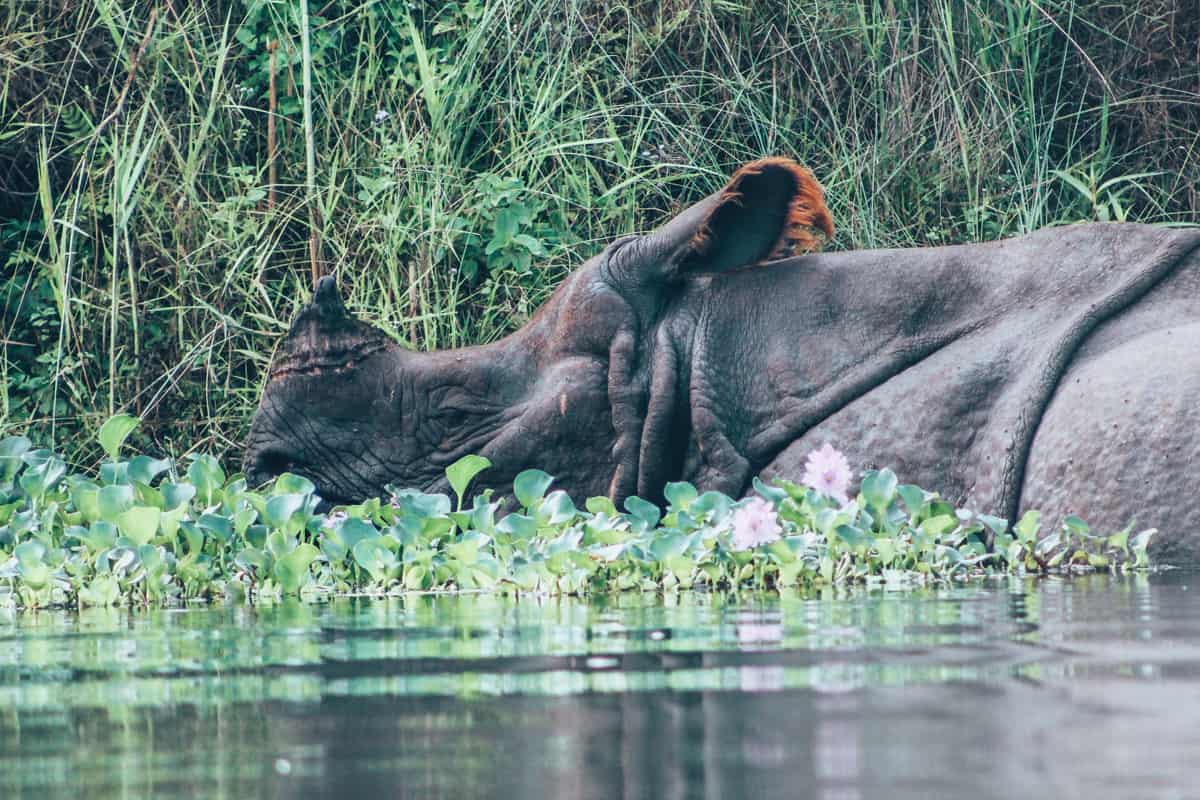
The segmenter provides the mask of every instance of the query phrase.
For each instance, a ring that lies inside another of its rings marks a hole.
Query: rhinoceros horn
[[[367,356],[388,346],[391,342],[378,330],[356,319],[348,313],[339,292],[335,275],[327,275],[317,280],[312,301],[303,307],[295,319],[275,361],[271,373],[271,379],[287,374],[316,372],[349,368]]]

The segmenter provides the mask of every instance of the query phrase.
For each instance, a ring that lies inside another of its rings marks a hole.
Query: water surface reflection
[[[1200,605],[1187,572],[1159,576],[1033,581],[1006,580],[944,590],[828,592],[816,595],[624,595],[592,601],[430,596],[259,607],[200,607],[178,610],[58,612],[0,616],[0,796],[169,796],[622,797],[682,798],[1019,796],[1195,797],[1194,755],[1200,752]]]

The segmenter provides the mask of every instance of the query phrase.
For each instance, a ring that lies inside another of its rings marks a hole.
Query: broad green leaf
[[[772,503],[777,505],[787,498],[788,494],[786,490],[778,487],[768,485],[759,478],[755,477],[752,482],[754,490],[761,496]]]
[[[673,512],[687,510],[692,503],[698,498],[699,494],[695,486],[687,482],[670,482],[664,488],[664,496]]]
[[[395,555],[377,539],[365,539],[358,542],[353,548],[353,556],[356,564],[361,568],[367,571],[376,582],[387,579],[389,571],[398,565]]]
[[[225,481],[225,475],[219,463],[213,456],[205,454],[196,457],[188,468],[188,476],[202,505],[207,506],[213,505],[220,493]]]
[[[0,483],[7,483],[11,481],[25,464],[21,457],[32,448],[31,440],[23,436],[11,436],[0,440]]]
[[[995,536],[1001,536],[1007,531],[1008,525],[1008,521],[1002,518],[983,514],[978,514],[977,519],[991,530]]]
[[[612,516],[616,516],[618,512],[614,503],[608,497],[596,496],[588,499],[585,504],[586,510],[593,514],[599,514],[603,513]]]
[[[1037,539],[1038,533],[1040,529],[1040,512],[1035,510],[1028,510],[1021,518],[1014,528],[1014,532],[1021,543],[1027,546],[1032,545]]]
[[[117,529],[113,524],[102,521],[98,521],[88,526],[73,526],[66,531],[67,535],[77,539],[94,552],[102,551],[115,545],[118,533]]]
[[[379,539],[381,535],[379,531],[369,523],[359,519],[350,518],[343,521],[336,529],[337,534],[348,549],[353,549],[360,541]]]
[[[309,543],[301,543],[295,549],[279,558],[276,562],[273,571],[283,591],[288,594],[295,594],[311,580],[310,567],[312,563],[320,554],[317,548]]]
[[[13,553],[18,563],[18,571],[23,581],[32,589],[36,591],[43,588],[49,583],[51,571],[45,560],[47,553],[45,546],[39,540],[30,540],[17,545],[14,549]]]
[[[631,516],[643,523],[646,528],[653,528],[660,520],[660,509],[656,505],[636,496],[631,496],[626,499],[624,504],[626,509]]]
[[[304,507],[306,496],[301,494],[284,494],[270,497],[266,502],[264,518],[267,524],[274,528],[281,529],[285,527],[294,514]]]
[[[223,544],[228,543],[232,537],[234,532],[231,520],[227,517],[222,515],[211,513],[206,513],[201,515],[197,523],[198,527],[210,533],[219,541]]]
[[[860,491],[870,507],[880,512],[886,511],[896,496],[898,484],[897,477],[890,469],[885,468],[881,470],[866,472],[861,481]]]
[[[139,419],[126,414],[117,414],[106,421],[101,427],[98,433],[99,442],[111,461],[118,461],[120,447],[126,439],[139,424]]]
[[[128,461],[127,474],[130,479],[145,484],[150,484],[157,476],[170,468],[171,463],[169,459],[156,459],[143,455],[139,455]]]
[[[535,508],[540,502],[553,481],[553,477],[540,470],[534,469],[529,469],[518,474],[514,480],[513,487],[514,495],[523,508],[530,510]]]
[[[910,516],[914,516],[920,512],[926,502],[927,494],[924,490],[917,486],[909,484],[897,485],[897,493]]]
[[[170,511],[187,503],[196,495],[196,488],[189,483],[178,484],[172,483],[162,483],[160,489],[164,498],[164,511]]]
[[[119,514],[116,521],[117,526],[122,535],[139,545],[146,545],[153,539],[157,532],[161,513],[159,509],[148,506],[134,506]]]
[[[311,480],[302,476],[285,472],[277,477],[271,489],[271,495],[290,494],[309,495],[316,491],[315,486]]]
[[[132,487],[127,485],[116,485],[101,487],[97,494],[97,509],[101,519],[115,524],[119,515],[132,506],[134,493]]]
[[[87,522],[93,522],[101,518],[98,503],[98,486],[88,481],[81,481],[74,484],[69,491],[76,508]]]
[[[556,490],[544,499],[538,507],[535,517],[540,527],[559,525],[575,518],[578,513],[574,503],[566,492],[561,490]]]
[[[958,523],[957,517],[945,514],[931,517],[923,521],[920,526],[921,530],[928,534],[935,536],[939,536],[953,530],[957,527]]]
[[[863,530],[851,525],[838,525],[835,530],[837,537],[848,545],[851,549],[855,549],[869,542],[869,538]]]
[[[1083,536],[1089,534],[1090,529],[1086,522],[1077,516],[1073,515],[1068,515],[1063,520],[1063,525],[1072,535]]]
[[[476,455],[466,455],[455,462],[446,469],[446,476],[456,496],[458,503],[457,508],[462,508],[465,502],[465,494],[471,482],[478,474],[491,466],[491,462],[486,458]]]
[[[504,517],[497,523],[496,530],[501,533],[506,534],[514,539],[531,539],[537,532],[537,523],[533,518],[523,515],[514,513]]]

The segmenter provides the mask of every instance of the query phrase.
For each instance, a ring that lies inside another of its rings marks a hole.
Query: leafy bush
[[[91,435],[124,398],[144,422],[137,441],[167,453],[172,438],[222,456],[244,439],[274,345],[308,294],[314,253],[321,269],[338,270],[352,310],[420,349],[493,341],[521,324],[565,274],[618,235],[653,228],[680,207],[716,189],[739,163],[769,154],[794,155],[822,179],[839,229],[834,248],[856,249],[986,240],[1086,218],[1195,223],[1200,208],[1199,14],[1179,0],[966,0],[962,2],[742,0],[670,3],[539,0],[307,0],[173,2],[0,2],[0,53],[5,54],[0,149],[0,434],[21,433],[32,424],[72,462],[98,457]]]
[[[754,483],[759,497],[739,501],[680,482],[668,485],[666,510],[633,496],[620,511],[606,498],[591,498],[582,510],[539,469],[517,475],[509,514],[490,490],[466,500],[469,485],[491,465],[484,457],[468,456],[446,469],[454,496],[391,488],[389,497],[320,514],[312,482],[288,473],[256,491],[239,475],[227,475],[215,457],[199,454],[183,465],[142,455],[121,459],[120,450],[137,421],[121,414],[105,423],[98,437],[107,457],[96,475],[69,474],[65,460],[19,436],[0,440],[0,601],[25,607],[167,603],[189,598],[260,598],[438,590],[561,593],[676,590],[696,587],[763,588],[875,581],[898,587],[1004,572],[1144,567],[1150,532],[1095,537],[1079,519],[1068,516],[1060,530],[1039,538],[1039,514],[1030,511],[1011,530],[1005,520],[957,509],[933,493],[899,482],[889,469],[864,473],[858,496],[844,503],[803,485]]]

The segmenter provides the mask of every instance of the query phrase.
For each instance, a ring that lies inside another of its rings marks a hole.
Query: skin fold
[[[543,468],[578,501],[600,494],[619,502],[633,494],[658,502],[666,482],[679,479],[737,496],[747,493],[753,476],[799,478],[807,452],[828,442],[846,453],[857,472],[878,465],[975,509],[1014,518],[1027,506],[1042,509],[1050,526],[1067,513],[1077,513],[1099,530],[1118,530],[1130,522],[1161,528],[1150,551],[1179,563],[1200,555],[1200,505],[1181,501],[1195,482],[1188,467],[1200,447],[1200,330],[1200,231],[1122,224],[1082,224],[981,245],[794,255],[817,247],[834,232],[819,186],[808,171],[782,158],[746,164],[726,186],[651,233],[619,239],[572,273],[524,327],[492,345],[426,353],[411,352],[346,312],[332,278],[323,278],[278,350],[246,445],[245,468],[252,483],[289,470],[308,476],[332,504],[380,495],[388,484],[443,491],[445,467],[469,452],[487,456],[494,465],[482,478],[503,494],[524,468]]]

